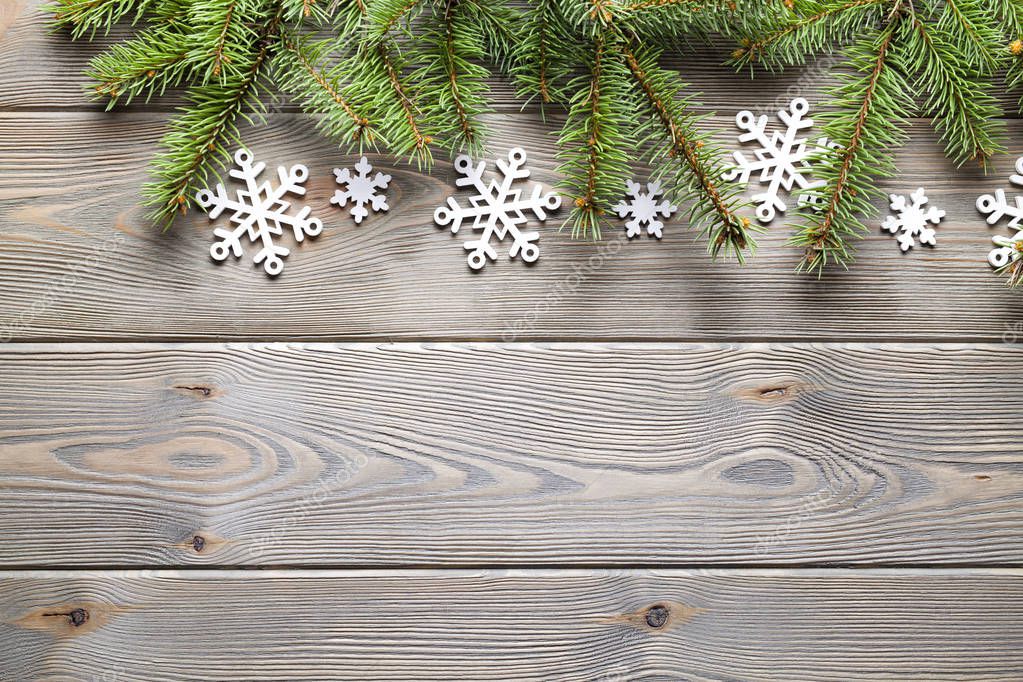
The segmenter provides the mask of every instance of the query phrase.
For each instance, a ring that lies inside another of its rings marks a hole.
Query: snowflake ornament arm
[[[319,219],[309,217],[311,209],[305,206],[294,216],[287,214],[291,204],[283,199],[286,194],[305,195],[303,184],[308,177],[308,169],[303,165],[295,165],[289,169],[278,167],[279,184],[273,189],[269,181],[257,186],[257,180],[266,166],[261,161],[253,165],[253,155],[245,149],[240,149],[233,155],[238,168],[230,170],[229,175],[246,183],[246,190],[236,190],[237,199],[231,199],[224,185],[218,182],[215,192],[201,189],[195,196],[196,201],[212,221],[226,210],[231,210],[230,222],[237,224],[234,229],[214,228],[214,235],[219,238],[210,248],[211,257],[218,261],[226,260],[229,255],[239,258],[243,252],[241,241],[244,236],[253,242],[260,241],[261,248],[253,258],[254,263],[262,264],[267,275],[275,276],[281,273],[284,265],[283,260],[290,253],[287,248],[275,244],[273,237],[282,234],[284,224],[292,228],[296,241],[301,242],[305,236],[315,237],[322,231],[323,225]]]
[[[526,154],[522,148],[514,148],[509,152],[507,161],[503,159],[496,161],[501,177],[500,183],[495,179],[488,184],[484,178],[485,162],[474,165],[469,155],[459,155],[453,166],[462,177],[455,180],[458,187],[472,186],[478,194],[469,198],[470,206],[463,206],[453,197],[448,197],[446,205],[437,208],[434,215],[435,221],[441,227],[450,225],[451,234],[457,234],[464,221],[472,219],[472,229],[482,232],[479,239],[464,241],[464,248],[470,252],[467,258],[469,266],[476,271],[483,268],[489,260],[497,260],[497,253],[490,241],[496,236],[499,241],[511,234],[512,243],[509,249],[509,258],[519,256],[529,264],[539,258],[538,232],[523,232],[519,229],[527,220],[523,212],[531,212],[540,222],[546,219],[548,210],[552,211],[560,207],[561,197],[554,193],[543,194],[542,185],[534,184],[530,198],[522,199],[520,189],[512,189],[513,181],[528,178],[530,171],[525,168]]]
[[[806,137],[799,132],[813,126],[813,120],[806,117],[810,103],[804,98],[794,98],[786,109],[778,111],[777,116],[785,126],[784,132],[768,133],[767,128],[768,118],[765,114],[756,118],[751,110],[740,111],[736,116],[736,126],[745,132],[738,136],[739,143],[756,142],[758,146],[752,159],[740,151],[732,152],[736,166],[724,174],[725,179],[748,183],[754,174],[759,173],[758,182],[767,185],[767,189],[752,196],[752,201],[757,205],[756,214],[759,221],[765,223],[770,222],[778,212],[784,212],[787,206],[782,197],[782,190],[790,191],[797,186],[802,192],[797,199],[800,205],[815,203],[809,190],[821,187],[825,183],[809,179],[810,161],[813,155],[828,147],[835,146],[822,136],[815,145],[808,146]]]
[[[986,220],[989,225],[994,225],[1004,218],[1009,216],[1008,227],[1018,230],[1013,237],[996,236],[991,239],[996,247],[989,252],[988,261],[991,266],[998,269],[1004,268],[1023,259],[1023,209],[1023,197],[1016,195],[1012,205],[1007,200],[1004,190],[998,188],[993,195],[982,195],[977,200],[977,209],[987,216]],[[1017,186],[1023,186],[1023,156],[1016,160],[1016,173],[1010,176],[1011,183]]]
[[[628,199],[620,202],[613,208],[620,218],[631,217],[626,224],[626,233],[628,238],[634,238],[640,234],[645,223],[648,235],[661,239],[663,224],[657,217],[668,218],[677,210],[677,206],[671,204],[665,200],[658,202],[656,200],[661,191],[660,183],[655,181],[647,184],[645,194],[640,183],[628,180],[626,182]]]
[[[377,194],[377,190],[382,190],[387,188],[391,179],[390,175],[378,172],[375,176],[370,177],[373,168],[364,155],[355,166],[356,174],[352,174],[348,168],[333,170],[337,183],[345,186],[344,190],[336,190],[330,202],[342,208],[351,201],[354,205],[349,213],[358,225],[368,214],[367,203],[374,212],[389,211],[386,194]]]
[[[907,252],[915,243],[916,238],[921,245],[925,244],[933,246],[936,244],[936,232],[929,224],[937,225],[945,215],[945,211],[930,206],[925,212],[924,207],[929,201],[923,188],[919,188],[911,194],[908,201],[904,195],[890,194],[890,206],[892,210],[897,212],[899,216],[888,216],[882,224],[882,228],[893,234],[898,233],[898,242],[902,251]]]

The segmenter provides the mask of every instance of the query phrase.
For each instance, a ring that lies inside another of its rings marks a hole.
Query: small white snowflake
[[[291,204],[283,199],[285,194],[305,195],[303,184],[308,176],[308,169],[303,165],[294,165],[289,171],[282,166],[278,168],[280,184],[274,189],[268,181],[257,186],[257,179],[266,167],[262,161],[253,165],[253,155],[245,149],[238,149],[233,157],[239,169],[230,169],[229,176],[246,182],[246,190],[236,190],[237,200],[230,198],[223,184],[218,182],[215,193],[208,189],[200,190],[195,197],[197,203],[207,212],[210,219],[215,219],[226,209],[233,211],[229,221],[238,225],[234,229],[214,228],[214,235],[220,239],[211,246],[210,253],[215,260],[222,261],[232,254],[236,259],[242,255],[241,239],[244,235],[253,243],[259,241],[262,247],[253,258],[254,263],[263,265],[265,272],[273,277],[281,273],[284,265],[282,258],[289,254],[289,249],[274,244],[273,237],[282,234],[284,224],[292,228],[296,241],[300,242],[307,236],[314,237],[322,231],[322,222],[316,218],[309,218],[312,209],[304,206],[296,216],[286,214]]]
[[[928,203],[928,199],[923,188],[919,188],[911,194],[909,200],[903,195],[890,194],[890,206],[892,210],[897,212],[898,216],[888,216],[882,224],[882,228],[893,234],[899,233],[897,239],[902,251],[906,253],[915,243],[914,238],[918,239],[920,244],[935,245],[936,241],[935,230],[927,224],[937,225],[945,215],[945,211],[936,208],[932,206],[925,210],[924,206]]]
[[[668,218],[677,211],[677,206],[671,204],[666,200],[656,201],[661,192],[660,182],[655,181],[647,183],[645,194],[642,190],[642,184],[630,180],[626,181],[628,200],[622,200],[614,208],[620,218],[631,218],[626,224],[627,238],[633,238],[641,234],[643,225],[646,225],[647,233],[661,240],[663,224],[657,217]]]
[[[790,191],[795,187],[803,191],[798,198],[799,205],[816,204],[818,198],[807,191],[824,186],[823,182],[809,179],[812,158],[829,147],[837,147],[822,136],[810,147],[805,136],[800,136],[800,131],[813,126],[813,120],[805,117],[809,110],[809,103],[804,97],[791,100],[788,109],[779,110],[777,116],[785,126],[784,132],[767,133],[768,116],[764,115],[757,117],[749,110],[739,112],[736,117],[737,128],[746,131],[737,138],[740,143],[755,141],[760,147],[754,151],[755,158],[749,158],[740,151],[732,152],[737,166],[725,173],[725,179],[748,183],[753,174],[759,172],[758,183],[767,185],[767,189],[752,196],[758,220],[765,223],[771,221],[778,211],[786,211],[786,203],[781,197],[781,190]]]
[[[391,179],[390,175],[378,172],[371,179],[370,174],[373,168],[364,155],[355,166],[356,174],[352,174],[348,168],[333,170],[337,183],[346,186],[344,190],[336,190],[330,202],[342,208],[350,201],[355,203],[349,213],[358,225],[369,213],[366,207],[368,203],[374,212],[387,211],[389,208],[386,195],[378,194],[377,190],[386,189]]]
[[[497,260],[497,252],[490,243],[493,236],[502,241],[509,233],[514,241],[509,249],[510,259],[520,255],[523,261],[531,263],[539,258],[538,232],[521,232],[519,228],[528,221],[522,211],[531,212],[540,221],[546,220],[546,210],[554,210],[560,207],[561,197],[554,193],[543,194],[543,186],[534,183],[531,197],[522,199],[520,189],[510,189],[513,181],[529,177],[529,170],[525,169],[526,153],[522,148],[512,148],[507,161],[500,159],[496,163],[500,171],[501,183],[493,178],[489,184],[484,180],[485,162],[474,165],[469,155],[459,155],[453,165],[461,177],[456,180],[457,187],[472,186],[478,194],[469,198],[470,207],[462,207],[454,197],[447,197],[447,205],[438,207],[435,212],[435,222],[442,227],[450,224],[450,230],[455,235],[465,219],[473,219],[472,229],[482,232],[479,239],[464,242],[464,248],[470,252],[467,258],[469,266],[475,270],[483,269],[488,259]]]
[[[995,236],[991,239],[997,247],[989,252],[988,260],[991,266],[1000,269],[1023,258],[1023,227],[1020,222],[1023,218],[1023,197],[1016,195],[1013,204],[1008,203],[1004,190],[998,188],[993,195],[983,195],[978,198],[976,204],[979,211],[987,216],[987,224],[994,225],[1004,217],[1009,217],[1008,227],[1015,229],[1017,233],[1013,237]],[[1023,156],[1016,161],[1016,173],[1010,176],[1010,181],[1017,186],[1023,186]]]

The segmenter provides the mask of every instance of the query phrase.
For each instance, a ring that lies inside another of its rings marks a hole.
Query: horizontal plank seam
[[[50,578],[61,575],[70,576],[84,571],[135,574],[141,577],[153,575],[187,572],[194,574],[215,573],[244,575],[280,573],[294,575],[324,576],[330,574],[341,575],[415,573],[426,575],[443,573],[462,574],[483,571],[502,572],[512,570],[537,573],[572,572],[586,574],[604,570],[643,573],[652,571],[702,575],[789,575],[793,573],[811,576],[897,575],[904,574],[927,576],[987,575],[1023,578],[1023,566],[881,566],[868,568],[835,566],[817,566],[795,567],[783,565],[771,566],[692,565],[688,566],[646,565],[598,566],[546,565],[481,565],[466,566],[357,566],[341,567],[329,566],[317,567],[278,565],[264,567],[200,566],[97,566],[10,568],[0,568],[0,580],[12,577],[12,574],[42,574]]]
[[[937,344],[990,346],[994,349],[1008,347],[1023,347],[1023,342],[1010,343],[1002,340],[997,335],[985,336],[937,336],[917,337],[872,335],[863,337],[834,335],[824,336],[740,336],[736,335],[678,336],[657,336],[645,337],[608,335],[599,337],[533,336],[516,335],[516,342],[504,341],[498,336],[390,335],[248,337],[244,336],[173,336],[159,337],[135,335],[113,336],[19,336],[19,340],[0,344],[0,349],[17,347],[82,345],[97,346],[215,346],[227,344],[326,344],[335,346],[358,345],[382,346],[408,344],[492,345],[506,347],[518,345],[553,344],[566,345],[639,345],[666,346],[684,344],[801,344],[838,347],[856,344],[867,346],[897,345],[922,346]]]
[[[0,564],[0,580],[6,573],[21,572],[127,571],[161,571],[192,572],[215,571],[261,572],[278,571],[303,572],[415,571],[430,572],[487,571],[554,571],[567,570],[590,571],[603,570],[626,571],[656,571],[665,570],[718,572],[793,571],[803,572],[828,571],[859,573],[864,572],[902,570],[920,572],[1006,571],[1010,572],[1023,571],[1023,562],[950,562],[875,562],[871,563],[825,562],[788,563],[780,562],[747,563],[667,562],[648,563],[624,562],[528,562],[520,563],[466,562],[393,564],[372,562],[344,564],[323,563],[307,564],[291,562],[262,565],[230,564],[166,564],[144,563],[98,564],[84,563],[66,564]]]

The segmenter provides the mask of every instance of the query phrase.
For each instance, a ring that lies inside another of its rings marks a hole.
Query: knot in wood
[[[650,607],[647,611],[645,619],[647,624],[652,628],[660,628],[664,626],[668,620],[669,612],[668,608],[663,605],[659,604]]]

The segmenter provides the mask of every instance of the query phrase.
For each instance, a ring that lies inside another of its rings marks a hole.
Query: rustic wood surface
[[[0,0],[0,339],[0,466],[0,682],[343,679],[684,680],[1023,679],[1023,440],[1019,424],[1023,376],[1023,295],[1008,290],[985,264],[992,233],[974,207],[976,196],[1002,186],[1023,146],[1023,122],[1008,109],[1009,150],[989,176],[947,163],[926,120],[912,120],[893,193],[922,187],[947,213],[936,247],[903,255],[880,229],[863,239],[854,269],[815,279],[798,274],[783,220],[772,226],[748,266],[709,262],[703,243],[678,222],[667,225],[664,240],[622,243],[617,227],[601,243],[574,242],[549,221],[535,267],[502,260],[473,275],[459,240],[432,225],[432,211],[453,189],[454,171],[443,161],[429,175],[376,156],[373,162],[394,175],[391,212],[355,227],[330,205],[332,167],[350,162],[289,105],[275,106],[268,125],[243,131],[261,161],[310,165],[308,204],[327,218],[325,234],[293,251],[282,276],[271,282],[246,259],[218,266],[208,259],[209,222],[194,212],[165,234],[146,223],[137,190],[179,93],[108,114],[84,93],[86,61],[127,31],[76,44],[47,31],[40,0]],[[719,65],[729,46],[715,45],[672,59],[699,91],[722,145],[733,146],[733,112],[746,107],[769,113],[797,94],[817,105],[835,70],[829,62],[751,82]],[[551,135],[559,123],[517,103],[508,84],[496,79],[490,127],[493,155],[524,145],[536,180],[556,183]]]
[[[1023,571],[1001,570],[944,571],[797,571],[533,571],[278,571],[16,572],[0,585],[0,636],[16,652],[5,671],[13,680],[42,673],[49,679],[109,679],[122,681],[215,680],[395,680],[764,680],[957,679],[966,671],[978,680],[1017,680],[1023,677],[1023,637],[1017,617],[1023,606]]]
[[[391,565],[542,564],[899,564],[905,562],[1011,565],[1023,561],[1023,469],[1016,388],[1023,383],[1023,347],[922,345],[632,345],[558,344],[234,345],[146,346],[68,345],[0,347],[0,431],[0,510],[0,564],[29,566],[247,564]]]

